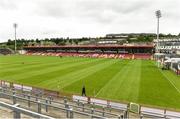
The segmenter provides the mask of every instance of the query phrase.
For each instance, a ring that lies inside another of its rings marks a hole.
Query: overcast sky
[[[0,43],[14,38],[14,33],[13,24],[14,22],[18,23],[17,36],[19,38],[25,38],[29,39],[33,38],[70,37],[89,37],[104,36],[109,33],[130,33],[134,32],[136,33],[143,32],[148,33],[146,32],[156,33],[156,22],[155,11],[159,8],[162,12],[162,16],[160,26],[160,32],[164,33],[168,33],[177,34],[180,32],[180,0],[0,0]]]

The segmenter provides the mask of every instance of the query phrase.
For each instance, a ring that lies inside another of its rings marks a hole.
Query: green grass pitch
[[[82,85],[84,84],[86,88],[86,92],[88,96],[94,96],[100,98],[120,101],[123,102],[133,102],[146,105],[158,106],[159,107],[175,109],[180,109],[180,77],[176,75],[171,71],[163,71],[157,67],[155,61],[143,60],[133,60],[111,59],[106,59],[86,58],[64,57],[63,58],[47,56],[0,56],[0,79],[33,86],[59,91],[67,93],[72,93],[81,94]]]

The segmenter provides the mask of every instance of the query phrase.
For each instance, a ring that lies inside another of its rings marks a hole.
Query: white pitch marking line
[[[173,82],[169,80],[167,76],[163,74],[163,73],[159,68],[160,71],[163,75],[173,86],[178,92],[180,95],[180,90],[175,86]]]

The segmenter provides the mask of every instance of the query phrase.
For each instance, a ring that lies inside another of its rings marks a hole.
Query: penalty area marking
[[[170,81],[168,77],[159,69],[160,71],[163,75],[171,84],[177,91],[180,95],[180,90],[176,87],[172,81]]]
[[[110,80],[96,93],[95,97],[97,97],[104,89],[107,85],[111,83],[112,79],[113,80],[117,78],[113,78],[116,77],[121,73],[122,73],[123,69],[126,68],[127,65],[133,61],[128,61],[130,62],[127,62],[125,66],[122,67],[118,73]],[[121,61],[122,61],[122,60],[121,59]]]
[[[170,83],[176,90],[180,95],[180,90],[175,86],[173,82],[169,80],[169,78],[158,68],[160,67],[157,67],[158,69],[161,73]],[[154,63],[153,63],[153,64],[157,65]]]

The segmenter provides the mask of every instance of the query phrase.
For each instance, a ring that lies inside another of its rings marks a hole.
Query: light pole
[[[17,23],[14,23],[13,26],[15,30],[15,42],[14,46],[15,50],[14,48],[15,52],[16,52],[17,47],[16,49],[16,35]]]
[[[162,15],[161,16],[161,12],[162,11],[158,10],[155,12],[157,19],[157,44],[156,48],[157,46],[157,50],[158,52],[159,44],[159,19],[160,19]]]

